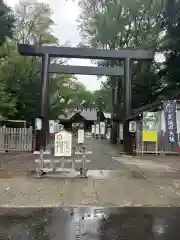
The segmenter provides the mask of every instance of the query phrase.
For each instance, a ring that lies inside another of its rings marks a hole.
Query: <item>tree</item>
[[[167,3],[165,10],[164,19],[164,30],[166,33],[164,37],[164,45],[162,46],[165,54],[166,60],[164,64],[164,68],[160,71],[160,76],[163,76],[166,80],[166,84],[164,90],[164,94],[166,94],[167,95],[169,99],[177,97],[179,97],[180,92],[179,88],[180,84],[180,78],[179,80],[180,72],[180,67],[179,69],[180,63],[180,15],[180,0],[176,1],[174,0],[170,1],[168,0]]]
[[[163,7],[162,1],[152,1],[150,0],[146,1],[142,0],[138,1],[129,0],[115,1],[106,1],[98,0],[94,1],[80,0],[79,4],[80,4],[82,11],[79,21],[80,23],[80,29],[86,40],[86,43],[99,48],[110,49],[117,49],[128,47],[132,47],[151,48],[156,50],[161,39],[160,37]],[[157,64],[146,64],[139,61],[133,65],[133,73],[132,84],[133,100],[132,98],[133,108],[148,103],[151,99],[158,98],[156,93],[157,89],[162,88],[161,81],[157,81],[156,73],[157,69]],[[122,65],[122,62],[112,61],[102,61],[98,64],[109,66]],[[148,91],[146,95],[139,95],[139,92],[143,92],[145,88]],[[115,80],[111,76],[109,84],[110,83]],[[147,72],[149,72],[148,78],[147,82]],[[123,101],[123,96],[120,97]],[[153,97],[155,93],[155,97]],[[138,95],[138,102],[137,100]]]
[[[33,1],[22,1],[21,3],[17,5],[15,10],[16,24],[16,29],[15,33],[16,39],[19,42],[26,44],[33,44],[37,45],[48,44],[58,44],[58,40],[52,33],[52,27],[54,23],[52,19],[52,11],[49,5],[41,2]]]
[[[4,43],[7,37],[10,38],[12,38],[13,34],[14,24],[14,18],[12,13],[10,9],[11,8],[9,8],[5,5],[3,0],[0,0],[0,24],[1,28],[0,35],[0,46]]]
[[[161,0],[154,1],[150,0],[145,1],[143,0],[136,1],[132,0],[116,0],[112,1],[106,0],[79,0],[79,4],[82,10],[79,22],[80,29],[86,40],[85,44],[97,47],[98,48],[118,50],[118,49],[130,47],[149,48],[156,50],[158,45],[161,40],[160,34],[161,30],[162,15],[164,8],[163,4]],[[136,108],[148,103],[153,100],[158,98],[159,89],[164,88],[161,82],[157,80],[156,73],[157,71],[155,62],[149,64],[139,61],[137,61],[132,63],[132,107]],[[110,77],[108,82],[112,87],[112,92],[113,116],[116,116],[118,110],[123,109],[124,97],[123,79],[117,79],[117,77]],[[100,61],[98,64],[112,67],[117,66],[123,66],[123,61],[115,61],[109,60],[107,61]],[[111,142],[116,144],[117,134],[117,122],[114,120],[112,130],[112,137]],[[146,91],[146,95],[141,93]],[[118,97],[115,96],[118,92]]]
[[[14,18],[13,14],[10,9],[6,6],[2,0],[0,2],[0,23],[1,27],[0,36],[0,46],[2,49],[2,46],[8,38],[12,38],[13,34],[14,26]],[[13,99],[11,94],[8,93],[6,85],[2,82],[1,84],[0,82],[0,120],[5,120],[7,116],[12,116],[15,112],[16,111],[15,107],[16,99]],[[1,66],[4,58],[7,54],[8,53],[2,50],[0,52],[0,64]]]
[[[84,101],[84,107],[87,106],[91,106],[93,97],[93,94],[89,91],[86,88],[82,83],[80,83],[74,78],[70,75],[65,78],[60,75],[61,76],[56,76],[59,80],[53,83],[54,79],[53,78],[50,84],[50,88],[54,88],[55,90],[50,89],[50,92],[54,92],[54,94],[50,96],[51,113],[50,117],[53,119],[57,118],[60,114],[66,114],[66,111],[72,110],[74,108],[80,106]],[[61,99],[63,99],[62,103]]]
[[[112,92],[111,88],[107,83],[103,83],[100,90],[95,91],[94,94],[94,99],[95,105],[97,108],[101,108],[102,111],[107,112],[112,112]]]
[[[48,44],[46,43],[58,44],[58,40],[51,32],[51,27],[53,23],[51,19],[51,10],[48,5],[40,3],[34,2],[29,2],[25,1],[27,2],[22,2],[16,7],[15,16],[17,20],[14,35],[15,40],[7,41],[1,48],[2,53],[6,53],[4,58],[1,60],[0,77],[0,81],[6,88],[12,98],[16,100],[16,106],[15,104],[16,112],[12,111],[14,115],[10,117],[17,119],[24,119],[31,123],[37,112],[39,112],[40,92],[40,59],[35,57],[23,57],[18,54],[17,47],[17,42],[35,44]],[[52,81],[55,86],[60,79],[57,78]],[[54,92],[49,92],[50,96],[54,94]],[[66,76],[61,76],[61,79],[63,78],[66,79]]]

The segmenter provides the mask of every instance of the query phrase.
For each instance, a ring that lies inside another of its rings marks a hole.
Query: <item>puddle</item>
[[[145,180],[147,179],[144,175],[140,173],[135,171],[131,171],[131,176],[136,179],[140,179]]]
[[[100,240],[117,239],[139,240],[152,239],[169,239],[180,240],[180,230],[179,226],[180,218],[180,212],[178,208],[174,208],[128,207],[120,208],[111,206],[113,207],[107,208],[84,207],[48,208],[32,208],[10,209],[0,208],[0,239],[3,240],[10,239],[17,240],[21,239],[26,240],[57,240],[61,239],[66,240],[73,240],[77,239],[81,240],[92,239]]]

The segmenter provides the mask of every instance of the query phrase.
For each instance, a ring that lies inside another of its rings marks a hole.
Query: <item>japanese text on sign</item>
[[[63,132],[60,132],[56,134],[55,134],[54,151],[54,156],[71,156],[72,146],[72,134],[69,133],[65,131],[61,131]]]
[[[165,106],[165,113],[166,127],[168,135],[168,141],[171,143],[177,143],[177,131],[176,114],[176,102],[174,101],[168,101],[168,102]]]
[[[169,142],[174,143],[175,141],[175,135],[173,129],[174,131],[174,128],[172,118],[172,114],[169,113],[168,116],[168,122],[167,120],[169,133],[168,136],[169,134]]]

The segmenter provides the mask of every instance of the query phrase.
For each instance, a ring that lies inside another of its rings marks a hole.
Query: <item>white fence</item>
[[[33,134],[32,127],[28,128],[14,128],[0,127],[0,151],[32,151],[32,147],[33,138],[32,140]]]

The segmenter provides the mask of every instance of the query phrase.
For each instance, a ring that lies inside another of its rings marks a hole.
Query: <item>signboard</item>
[[[157,132],[149,131],[151,132],[144,132],[143,130],[143,142],[157,142],[158,140]]]
[[[105,133],[105,122],[100,122],[100,134],[104,135]]]
[[[144,112],[143,115],[143,132],[142,134],[143,142],[157,142],[158,140],[158,131],[160,127],[160,112]]]
[[[36,118],[35,121],[35,126],[36,130],[41,130],[42,128],[42,119],[38,118]]]
[[[95,127],[95,134],[97,134],[98,136],[99,132],[99,124],[96,124]]]
[[[119,124],[119,136],[120,140],[123,140],[123,124]]]
[[[92,124],[91,129],[92,134],[95,134],[95,125],[93,125]]]
[[[52,134],[55,132],[55,121],[53,120],[49,120],[49,133]]]
[[[78,142],[79,144],[83,144],[84,142],[84,129],[78,129]]]
[[[165,122],[166,130],[168,137],[168,142],[171,143],[177,144],[178,143],[177,128],[176,112],[177,110],[176,101],[166,101],[168,102],[164,102],[164,108]]]
[[[54,147],[54,156],[59,156],[63,157],[67,156],[65,157],[71,156],[72,152],[72,134],[67,132],[68,131],[62,131],[60,132],[55,134]]]
[[[133,132],[132,133],[136,132],[137,128],[137,125],[135,121],[130,121],[129,124],[129,132]]]

